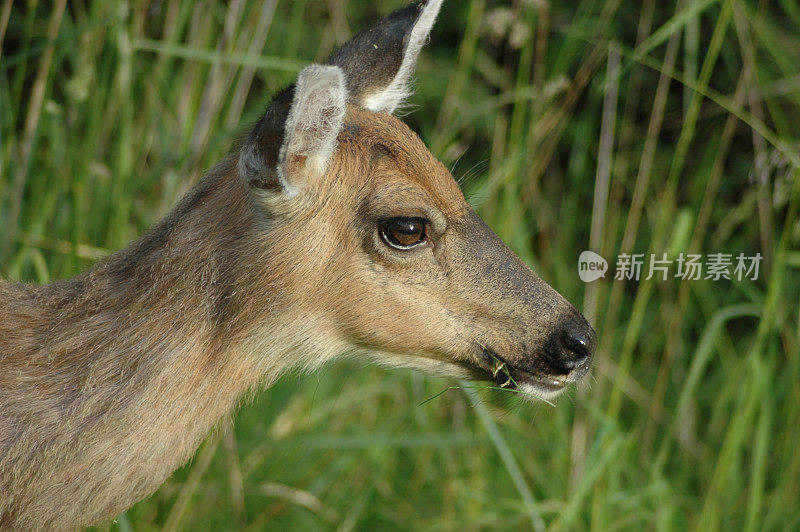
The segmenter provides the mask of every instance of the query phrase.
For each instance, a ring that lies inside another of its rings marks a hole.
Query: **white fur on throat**
[[[287,165],[293,157],[304,157],[306,170],[320,173],[324,172],[336,147],[336,139],[341,129],[346,111],[347,91],[343,72],[339,67],[312,64],[301,71],[296,83],[292,105],[285,126],[284,141],[279,153],[278,176],[285,191],[291,195],[296,194],[303,183],[294,182],[287,174]]]
[[[366,109],[377,112],[392,113],[411,93],[409,86],[409,81],[421,49],[428,37],[442,4],[442,0],[429,0],[423,9],[413,29],[400,67],[395,77],[389,85],[384,89],[372,94],[365,99],[363,104]]]

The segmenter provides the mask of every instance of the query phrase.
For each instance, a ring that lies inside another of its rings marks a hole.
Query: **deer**
[[[392,114],[412,94],[408,83],[443,1],[429,0],[409,4],[361,31],[335,51],[325,63],[305,66],[293,84],[278,93],[244,139],[159,222],[128,247],[107,257],[76,277],[46,285],[16,284],[0,279],[0,529],[75,529],[106,522],[151,493],[192,456],[204,439],[249,391],[270,384],[290,368],[312,370],[346,352],[386,366],[412,368],[432,375],[491,382],[535,398],[552,398],[588,373],[597,343],[596,333],[580,312],[517,257],[475,213],[452,176],[411,129]]]

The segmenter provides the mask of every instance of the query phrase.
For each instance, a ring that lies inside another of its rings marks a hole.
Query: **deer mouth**
[[[566,375],[555,375],[521,367],[510,363],[495,352],[481,345],[482,349],[482,359],[479,365],[483,371],[487,371],[489,379],[500,387],[505,389],[516,390],[546,399],[552,398],[565,390],[568,385],[581,377],[585,371],[573,376],[574,371]]]

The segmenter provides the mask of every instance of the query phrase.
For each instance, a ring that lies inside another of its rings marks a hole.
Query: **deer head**
[[[311,323],[304,332],[326,338],[314,356],[322,360],[340,351],[363,353],[387,365],[417,368],[437,375],[490,380],[539,396],[551,397],[587,372],[596,346],[596,334],[578,311],[527,267],[472,210],[448,170],[437,161],[414,132],[392,115],[410,93],[409,79],[441,5],[441,0],[429,0],[404,7],[353,37],[323,65],[310,65],[301,72],[296,83],[278,94],[243,144],[238,157],[238,171],[263,222],[264,244],[270,251],[262,273],[270,284],[270,313],[278,313],[292,323]]]

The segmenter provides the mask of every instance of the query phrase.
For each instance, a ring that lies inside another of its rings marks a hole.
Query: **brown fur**
[[[433,158],[415,134],[395,118],[350,108],[334,159],[326,176],[296,198],[253,197],[235,173],[233,161],[225,161],[206,177],[168,217],[130,247],[74,279],[41,287],[0,283],[0,527],[79,527],[107,520],[150,493],[189,458],[214,424],[259,382],[270,382],[292,365],[315,366],[347,348],[358,348],[390,363],[460,376],[472,375],[479,367],[476,339],[512,359],[534,351],[554,325],[575,310],[519,263],[475,217],[449,173]],[[407,260],[390,257],[375,243],[373,219],[408,213],[426,215],[444,233],[430,253]],[[521,271],[525,280],[507,282]]]

